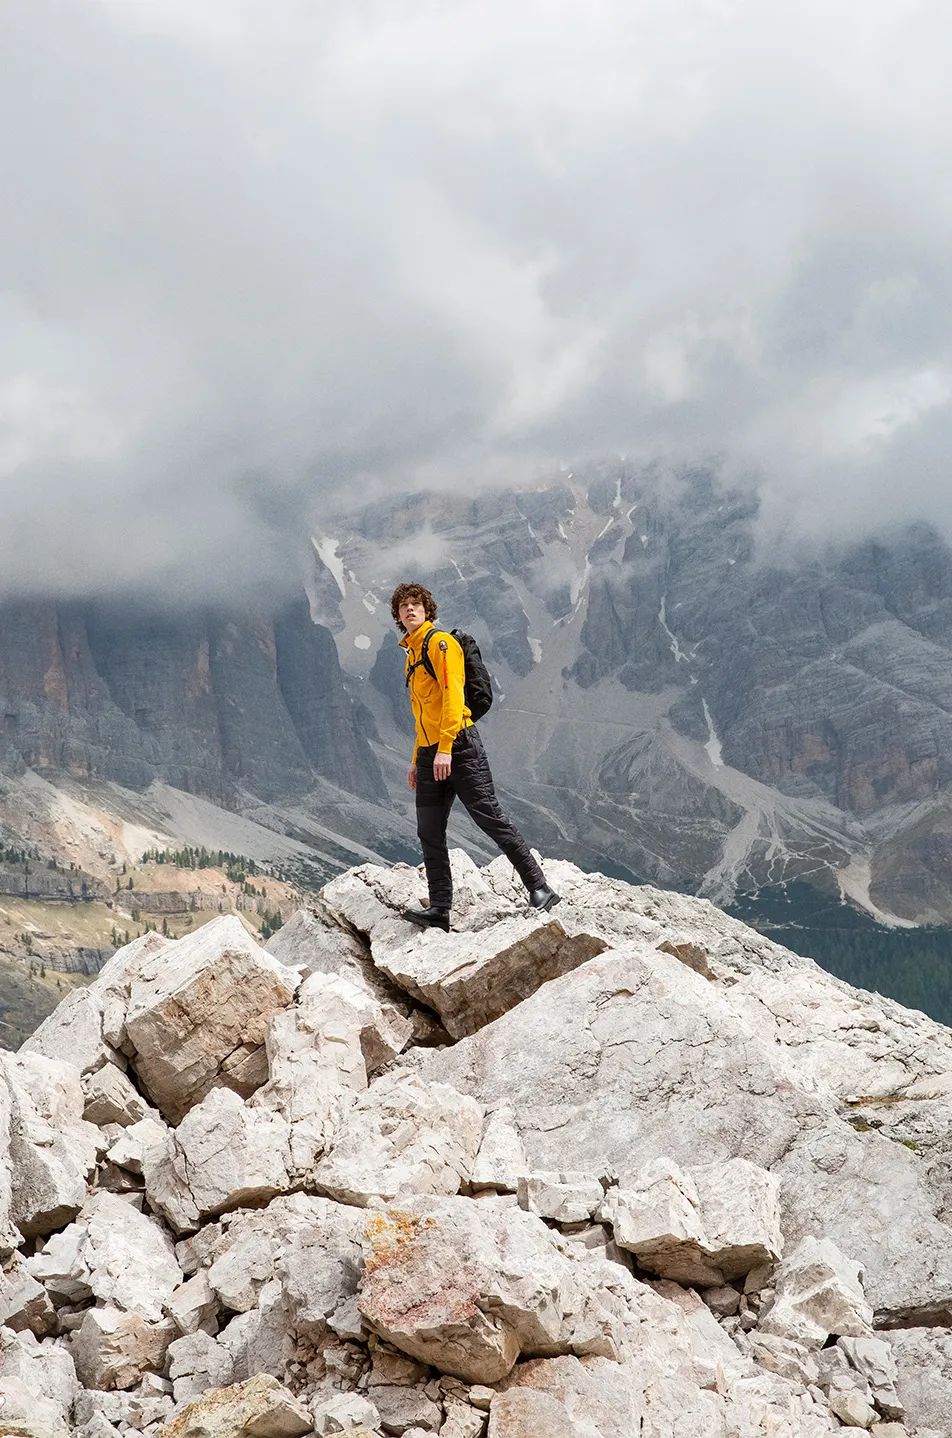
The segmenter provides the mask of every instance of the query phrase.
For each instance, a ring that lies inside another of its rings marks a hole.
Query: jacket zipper
[[[422,700],[419,703],[419,714],[414,716],[418,723],[426,744],[428,746],[430,742],[423,722],[422,711]],[[413,701],[415,697],[414,691],[415,671],[411,676],[410,688],[411,700],[411,707],[413,707]]]

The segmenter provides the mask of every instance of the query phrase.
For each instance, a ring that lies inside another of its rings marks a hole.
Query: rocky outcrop
[[[952,1301],[947,1142],[952,1096],[952,1033],[886,1000],[851,989],[702,902],[548,863],[562,896],[559,943],[588,943],[591,956],[533,974],[512,935],[546,933],[518,912],[519,894],[502,860],[481,870],[454,853],[462,932],[420,934],[398,916],[415,873],[364,866],[339,879],[267,954],[225,919],[181,940],[141,940],[116,954],[88,989],[71,996],[24,1053],[4,1060],[5,1165],[0,1165],[0,1412],[31,1438],[305,1438],[306,1434],[417,1438],[668,1438],[679,1432],[722,1438],[822,1438],[850,1427],[886,1438],[943,1438]],[[463,1031],[434,1048],[418,1045],[424,1000]],[[468,1010],[455,960],[475,976]]]

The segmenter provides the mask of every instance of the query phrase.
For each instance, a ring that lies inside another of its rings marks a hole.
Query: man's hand
[[[433,768],[434,780],[441,781],[448,779],[451,772],[452,758],[449,753],[438,753],[434,757]]]
[[[417,767],[415,763],[409,767],[407,778],[408,786],[410,790],[415,790],[417,786]]]

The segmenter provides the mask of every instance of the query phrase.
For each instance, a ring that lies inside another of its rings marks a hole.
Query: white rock
[[[0,1380],[17,1380],[33,1393],[55,1404],[67,1415],[79,1390],[73,1360],[65,1349],[53,1343],[40,1343],[32,1332],[11,1333],[0,1329]],[[0,1407],[0,1426],[5,1415]]]
[[[892,1345],[883,1337],[840,1337],[837,1343],[852,1367],[866,1378],[874,1389],[893,1387],[897,1380],[898,1372]]]
[[[367,1217],[365,1246],[366,1266],[357,1301],[367,1322],[401,1351],[469,1382],[493,1383],[510,1371],[520,1353],[564,1351],[593,1340],[594,1316],[586,1320],[577,1267],[562,1251],[543,1221],[517,1208],[502,1211],[466,1200],[417,1198],[410,1211],[394,1209]],[[626,1276],[617,1265],[609,1265],[621,1278]]]
[[[876,1419],[877,1415],[875,1408],[870,1400],[868,1385],[863,1381],[866,1393],[857,1384],[857,1375],[848,1372],[834,1375],[827,1388],[827,1401],[832,1412],[847,1426],[865,1429],[869,1428]]]
[[[170,1298],[183,1279],[170,1238],[159,1224],[111,1193],[100,1191],[91,1195],[72,1224],[50,1238],[43,1252],[27,1260],[26,1267],[35,1278],[46,1285],[53,1298],[75,1304],[94,1298],[150,1320],[160,1320]]]
[[[143,1087],[167,1121],[176,1123],[215,1086],[225,1086],[247,1097],[268,1078],[264,1041],[269,1019],[293,1000],[295,977],[250,938],[237,917],[229,914],[170,944],[156,973],[133,979],[124,1030],[133,1050],[132,1063]]]
[[[873,1312],[863,1293],[861,1266],[843,1255],[830,1240],[805,1237],[778,1265],[775,1275],[775,1295],[762,1309],[758,1326],[764,1332],[792,1338],[808,1347],[821,1348],[831,1334],[851,1336],[872,1336]]]
[[[352,1393],[337,1395],[329,1399],[315,1399],[312,1409],[315,1433],[322,1436],[350,1432],[359,1428],[371,1429],[378,1427],[380,1415],[375,1405],[364,1397]]]
[[[897,1365],[897,1389],[905,1411],[906,1423],[911,1432],[918,1434],[920,1430],[933,1429],[942,1435],[948,1426],[948,1417],[952,1409],[952,1331],[945,1327],[921,1327],[892,1330],[886,1334]]]
[[[447,1401],[445,1407],[445,1420],[439,1430],[440,1438],[482,1438],[486,1427],[486,1417],[484,1413],[462,1402]]]
[[[147,1371],[162,1371],[168,1346],[174,1335],[174,1326],[169,1322],[149,1322],[136,1313],[127,1313],[114,1306],[87,1309],[81,1326],[72,1339],[71,1352],[79,1379],[86,1387],[106,1390],[133,1388]]]
[[[234,1361],[230,1350],[206,1332],[198,1331],[176,1339],[169,1346],[167,1352],[168,1373],[172,1382],[175,1402],[180,1404],[199,1397],[208,1390],[225,1386],[234,1378]]]
[[[147,1167],[165,1151],[170,1141],[170,1128],[158,1117],[145,1117],[124,1130],[106,1152],[107,1161],[136,1175],[142,1175]]]
[[[728,1279],[740,1278],[756,1268],[777,1261],[783,1250],[778,1180],[773,1175],[756,1164],[738,1158],[723,1162],[691,1167],[689,1171],[698,1191],[706,1255]]]
[[[340,1201],[364,1205],[376,1198],[389,1201],[401,1194],[418,1193],[455,1194],[470,1177],[482,1134],[482,1114],[479,1105],[444,1084],[425,1084],[415,1074],[396,1073],[382,1077],[350,1109],[330,1152],[318,1164],[313,1175],[316,1187]]]
[[[177,1287],[166,1304],[166,1308],[179,1333],[187,1335],[202,1331],[213,1333],[216,1327],[219,1304],[217,1296],[210,1284],[207,1272],[202,1270]]]
[[[114,1062],[123,1040],[123,1022],[132,978],[141,968],[146,970],[172,942],[157,933],[150,932],[117,951],[89,985],[75,990],[40,1025],[21,1047],[20,1053],[33,1053],[56,1060],[66,1057],[85,1075]]]
[[[952,1040],[941,1027],[876,996],[860,994],[698,900],[610,883],[597,876],[571,875],[559,865],[552,873],[564,896],[557,913],[568,926],[577,897],[590,893],[586,924],[605,934],[612,905],[620,925],[637,911],[654,921],[698,939],[732,981],[712,983],[634,939],[555,980],[488,1027],[420,1063],[420,1076],[442,1080],[480,1100],[489,1111],[510,1106],[531,1170],[637,1170],[664,1154],[684,1168],[699,1161],[744,1157],[778,1176],[786,1248],[812,1233],[823,1233],[864,1264],[868,1297],[878,1313],[907,1320],[910,1303],[940,1309],[952,1291],[952,1254],[938,1196],[921,1154],[874,1132],[858,1133],[841,1116],[840,1093],[872,1082],[884,1094],[916,1065],[952,1070]],[[938,1099],[922,1123],[932,1133],[952,1128],[952,1117]]]
[[[361,1039],[368,1075],[373,1075],[402,1051],[414,1029],[406,1014],[407,1000],[376,970],[365,942],[339,924],[319,904],[312,909],[300,909],[270,939],[266,947],[280,962],[301,968],[305,974],[340,975],[357,988],[372,1005],[373,1021],[363,1029]]]
[[[519,1177],[528,1171],[529,1165],[521,1140],[513,1122],[512,1110],[505,1105],[487,1116],[481,1144],[473,1168],[471,1181],[474,1187],[487,1187],[510,1193],[517,1191]]]
[[[66,1414],[61,1405],[39,1395],[36,1390],[17,1378],[0,1378],[0,1420],[6,1433],[13,1438],[71,1438]]]
[[[400,948],[385,950],[381,957],[374,948],[374,961],[396,984],[438,1013],[448,1032],[455,1038],[472,1033],[509,1011],[545,983],[581,965],[607,947],[601,938],[582,932],[568,936],[558,920],[535,916],[507,919],[477,933],[433,933],[425,945],[415,938]]]
[[[599,1181],[581,1173],[562,1173],[557,1172],[533,1173],[520,1178],[518,1184],[519,1205],[528,1211],[561,1223],[579,1223],[591,1218],[600,1208],[604,1198],[604,1189]]]
[[[401,1385],[377,1385],[371,1391],[380,1424],[385,1433],[398,1434],[415,1427],[428,1432],[443,1431],[443,1410],[421,1387]]]
[[[363,1260],[364,1214],[323,1199],[310,1199],[310,1223],[301,1226],[288,1238],[276,1260],[274,1272],[280,1283],[294,1329],[316,1343],[325,1341],[329,1328],[343,1325],[360,1330],[360,1314],[354,1307]]]
[[[257,1205],[291,1187],[288,1171],[288,1126],[277,1116],[249,1106],[230,1088],[215,1088],[190,1111],[169,1137],[162,1155],[151,1152],[144,1171],[146,1195],[151,1206],[179,1233],[195,1229],[203,1219],[243,1205]]]
[[[382,1020],[379,1006],[346,978],[319,973],[303,982],[298,1003],[273,1017],[266,1040],[271,1079],[255,1094],[251,1107],[277,1115],[289,1129],[289,1172],[293,1182],[310,1181],[316,1162],[329,1144],[354,1098],[368,1086],[363,1039]]]
[[[57,1324],[55,1311],[45,1288],[29,1272],[20,1256],[14,1253],[0,1277],[0,1325],[17,1332],[28,1329],[40,1338],[55,1332]]]
[[[84,1076],[82,1086],[85,1097],[84,1118],[95,1125],[116,1124],[125,1127],[135,1123],[146,1117],[157,1118],[156,1114],[140,1095],[126,1075],[111,1062]]]
[[[577,1438],[577,1430],[565,1406],[549,1394],[526,1388],[501,1393],[493,1402],[489,1420],[489,1438],[537,1438],[542,1433],[548,1438]]]
[[[161,1438],[300,1438],[314,1431],[310,1412],[271,1375],[260,1373],[245,1382],[207,1392],[191,1403],[162,1429]]]
[[[519,1364],[491,1403],[489,1433],[500,1438],[532,1438],[551,1433],[573,1438],[620,1438],[624,1434],[663,1438],[664,1433],[689,1438],[692,1431],[700,1438],[719,1432],[713,1425],[692,1430],[679,1426],[692,1407],[684,1384],[680,1396],[680,1407],[659,1404],[657,1392],[650,1403],[643,1402],[642,1382],[623,1365],[598,1358],[562,1357]],[[666,1425],[653,1430],[653,1413]],[[651,1355],[645,1354],[650,1374]]]
[[[0,1181],[0,1211],[5,1195],[9,1214],[0,1212],[0,1248],[10,1220],[25,1237],[51,1232],[73,1217],[85,1199],[86,1179],[95,1164],[97,1130],[82,1119],[83,1099],[78,1070],[68,1063],[29,1052],[14,1054],[0,1053],[0,1125],[4,1125],[3,1146],[8,1154],[7,1182]]]
[[[679,1282],[715,1285],[723,1283],[724,1275],[707,1254],[707,1240],[701,1217],[699,1194],[691,1176],[671,1160],[658,1159],[637,1173],[625,1178],[621,1187],[608,1190],[600,1214],[612,1225],[615,1240],[621,1248],[633,1253],[642,1267]]]
[[[751,1334],[750,1349],[755,1361],[763,1367],[795,1382],[805,1389],[818,1384],[820,1373],[815,1353],[794,1340],[759,1332]]]

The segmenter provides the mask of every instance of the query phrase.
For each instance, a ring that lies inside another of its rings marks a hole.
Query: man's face
[[[405,598],[398,607],[399,618],[408,634],[414,633],[425,620],[425,608],[422,599],[412,598]]]

